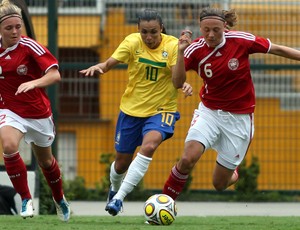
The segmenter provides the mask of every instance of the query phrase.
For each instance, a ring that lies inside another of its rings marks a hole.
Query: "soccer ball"
[[[152,225],[171,225],[174,221],[177,214],[177,209],[175,201],[169,196],[165,194],[156,194],[154,195],[153,195],[147,199],[144,205],[144,215],[146,219],[147,222]]]

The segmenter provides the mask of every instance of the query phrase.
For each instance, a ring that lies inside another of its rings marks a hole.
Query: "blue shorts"
[[[180,115],[179,112],[173,112],[175,113],[168,112],[157,114],[153,116],[144,118],[130,116],[126,114],[121,111],[119,115],[116,128],[115,139],[115,148],[117,152],[124,153],[129,153],[133,154],[138,146],[142,145],[143,136],[150,131],[156,130],[161,133],[163,141],[173,136],[174,132],[175,126],[176,121],[180,119]]]

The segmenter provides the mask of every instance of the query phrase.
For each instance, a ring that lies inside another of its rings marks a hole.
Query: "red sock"
[[[42,171],[49,186],[52,192],[52,195],[55,201],[59,202],[63,197],[62,180],[61,173],[59,167],[55,158],[53,158],[52,164],[50,167],[50,168],[45,169],[41,167]]]
[[[4,163],[5,165],[6,171],[17,193],[20,194],[22,200],[25,199],[31,199],[31,196],[30,191],[28,186],[27,175],[27,171],[26,166],[24,162],[20,156],[19,152],[17,152],[13,154],[3,154]]]
[[[189,175],[187,174],[183,174],[179,172],[176,166],[175,165],[172,169],[170,174],[169,177],[165,183],[163,190],[163,193],[168,195],[171,197],[175,200],[176,200],[180,193],[182,191],[187,180]]]

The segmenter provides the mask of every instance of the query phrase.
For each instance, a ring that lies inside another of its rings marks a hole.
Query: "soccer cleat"
[[[108,195],[107,200],[107,204],[111,201],[116,194],[118,192],[112,191],[112,187],[110,186]]]
[[[57,202],[53,199],[54,202],[56,207],[57,215],[59,219],[66,222],[67,221],[70,219],[70,214],[71,212],[69,204],[67,201],[63,195],[63,199],[59,202]]]
[[[110,215],[115,216],[122,210],[123,206],[122,201],[118,199],[113,199],[106,205],[105,209]]]
[[[33,217],[33,212],[34,208],[33,207],[33,203],[32,199],[26,199],[22,200],[22,205],[20,213],[21,217],[23,217],[25,219],[28,217]]]

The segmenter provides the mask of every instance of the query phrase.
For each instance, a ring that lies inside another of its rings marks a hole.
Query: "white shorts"
[[[253,114],[235,114],[219,110],[212,110],[204,106],[201,102],[198,108],[194,112],[193,118],[191,122],[191,126],[188,132],[185,142],[193,140],[197,141],[203,144],[206,150],[207,149],[211,148],[217,151],[217,162],[221,165],[229,169],[234,170],[243,160],[247,152],[254,133],[254,129]]]
[[[29,144],[33,142],[36,145],[42,147],[49,147],[53,143],[55,136],[55,127],[53,121],[52,116],[42,119],[29,119],[23,118],[11,111],[7,109],[0,109],[0,128],[5,126],[9,126],[13,127],[17,129],[24,134],[24,141]]]

